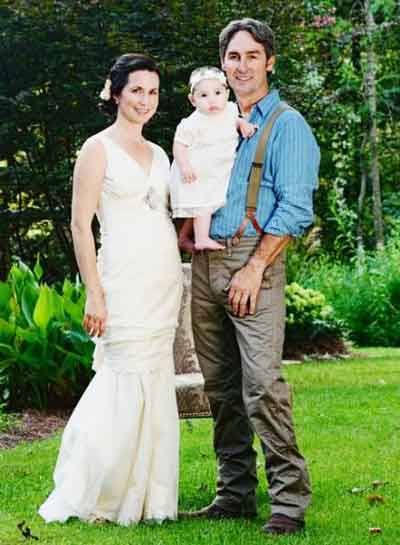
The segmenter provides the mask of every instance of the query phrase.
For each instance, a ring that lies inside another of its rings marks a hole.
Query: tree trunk
[[[360,190],[358,198],[357,230],[357,254],[361,256],[364,252],[363,227],[363,223],[364,207],[367,183],[368,176],[367,172],[366,153],[366,145],[368,137],[367,131],[366,133],[365,131],[360,152],[360,170],[361,174],[360,185]]]
[[[383,222],[380,179],[378,146],[377,139],[377,122],[376,118],[377,106],[376,81],[376,57],[374,47],[374,32],[376,27],[371,6],[371,0],[365,0],[364,5],[366,32],[366,68],[364,80],[366,97],[368,106],[369,126],[369,143],[370,165],[370,176],[372,184],[373,210],[374,226],[377,250],[384,247],[384,237]]]

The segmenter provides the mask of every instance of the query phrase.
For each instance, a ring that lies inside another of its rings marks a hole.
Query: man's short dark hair
[[[221,31],[219,38],[219,49],[221,61],[223,61],[230,41],[237,32],[242,31],[246,31],[250,33],[255,41],[263,45],[267,59],[274,55],[275,48],[274,47],[274,35],[272,30],[266,23],[250,18],[244,18],[244,19],[232,21]]]

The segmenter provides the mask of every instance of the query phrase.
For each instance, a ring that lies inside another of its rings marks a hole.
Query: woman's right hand
[[[101,290],[94,292],[88,291],[85,306],[85,312],[83,320],[83,327],[89,336],[95,336],[99,337],[103,336],[105,331],[107,314],[104,292]]]

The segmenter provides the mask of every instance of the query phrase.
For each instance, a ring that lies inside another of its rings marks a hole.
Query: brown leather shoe
[[[212,520],[231,519],[236,519],[240,518],[251,519],[257,517],[257,512],[255,511],[247,512],[249,511],[232,511],[226,510],[216,504],[213,503],[199,510],[195,511],[184,512],[180,512],[178,516],[182,519],[190,519],[195,518]]]
[[[304,520],[299,520],[291,518],[281,514],[273,514],[267,523],[262,529],[265,533],[270,534],[294,534],[298,533],[303,532],[305,528],[305,524]]]

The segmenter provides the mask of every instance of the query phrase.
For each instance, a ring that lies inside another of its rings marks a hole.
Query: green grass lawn
[[[90,525],[73,520],[66,524],[45,524],[35,512],[52,488],[52,473],[60,438],[18,446],[14,449],[0,451],[0,545],[11,545],[33,542],[22,537],[16,525],[25,519],[33,534],[40,538],[39,544],[72,545],[102,545],[147,544],[151,545],[186,544],[190,545],[205,544],[258,544],[264,542],[323,545],[354,545],[370,543],[397,545],[400,539],[400,349],[361,349],[353,360],[288,366],[284,373],[295,389],[295,415],[299,443],[308,459],[314,490],[314,499],[307,518],[307,531],[303,536],[272,538],[259,532],[269,512],[261,453],[259,459],[259,518],[254,521],[221,521],[217,522],[193,521],[172,522],[161,525],[143,524],[126,528],[113,525]],[[200,508],[214,497],[215,466],[212,448],[212,428],[210,419],[182,421],[180,509]],[[354,488],[369,487],[375,479],[387,483],[373,491],[369,489],[357,494],[350,492]],[[367,498],[371,494],[381,495],[383,500],[371,505]],[[369,535],[369,527],[381,527],[380,535]]]

